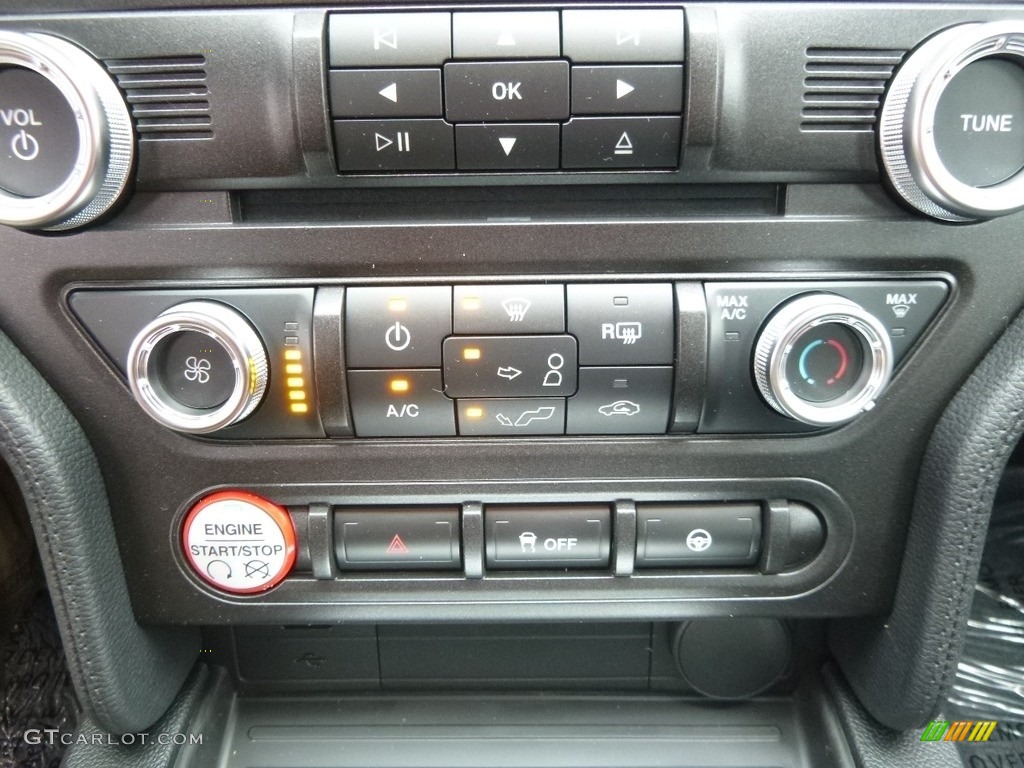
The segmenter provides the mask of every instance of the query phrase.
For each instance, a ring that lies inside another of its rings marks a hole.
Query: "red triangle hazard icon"
[[[386,551],[389,554],[407,554],[409,550],[405,543],[397,533],[393,538]]]

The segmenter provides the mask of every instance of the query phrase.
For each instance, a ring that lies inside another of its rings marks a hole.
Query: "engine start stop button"
[[[222,491],[207,497],[195,505],[186,518],[182,538],[184,553],[191,568],[200,578],[222,591],[234,594],[251,594],[265,591],[277,585],[291,571],[296,555],[296,542],[294,526],[288,513],[281,507],[256,495],[242,491]]]

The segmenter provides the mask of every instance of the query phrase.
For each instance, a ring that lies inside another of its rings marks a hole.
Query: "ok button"
[[[456,62],[446,64],[444,70],[446,101],[446,117],[451,122],[476,122],[542,120],[561,120],[569,117],[569,66],[567,61],[554,61],[464,63]]]

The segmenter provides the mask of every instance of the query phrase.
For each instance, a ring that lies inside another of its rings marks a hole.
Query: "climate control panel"
[[[402,284],[277,288],[75,290],[69,294],[70,308],[117,367],[143,411],[174,431],[226,438],[390,438],[801,432],[845,423],[874,408],[892,374],[944,304],[951,288],[946,279],[824,281],[661,281]]]

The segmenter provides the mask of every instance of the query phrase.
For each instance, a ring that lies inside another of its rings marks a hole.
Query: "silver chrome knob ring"
[[[133,396],[145,412],[156,421],[176,431],[194,434],[205,434],[225,428],[244,419],[252,413],[263,399],[268,383],[268,363],[266,353],[259,336],[239,313],[224,305],[208,301],[192,301],[170,308],[142,329],[133,342],[128,355],[128,380]],[[155,352],[162,342],[175,334],[189,331],[204,334],[224,349],[231,361],[235,377],[232,392],[224,403],[214,409],[195,409],[174,401],[151,371]]]
[[[0,223],[23,229],[68,230],[87,224],[105,213],[120,197],[128,185],[135,158],[135,137],[131,116],[120,90],[103,67],[93,58],[73,44],[47,34],[0,31],[0,66],[20,67],[43,75],[61,92],[75,117],[78,139],[78,151],[70,174],[57,188],[42,196],[25,198],[0,189]]]
[[[819,293],[805,295],[792,300],[775,313],[759,335],[754,354],[754,377],[760,393],[770,406],[783,415],[817,426],[833,426],[845,423],[874,407],[875,402],[890,380],[893,367],[893,351],[885,328],[876,318],[857,304],[840,296]],[[862,344],[866,363],[853,388],[836,400],[815,403],[802,399],[790,387],[786,373],[788,361],[796,342],[805,334],[823,324],[839,324],[852,330]]]
[[[1024,173],[1019,173],[1001,183],[976,188],[957,179],[942,162],[935,139],[935,121],[940,99],[953,78],[972,63],[994,56],[1013,60],[1024,67],[1024,21],[998,21],[956,26],[938,34],[912,53],[896,74],[885,97],[879,120],[879,154],[892,187],[909,205],[933,218],[950,222],[968,222],[1009,214],[1024,208]]]

